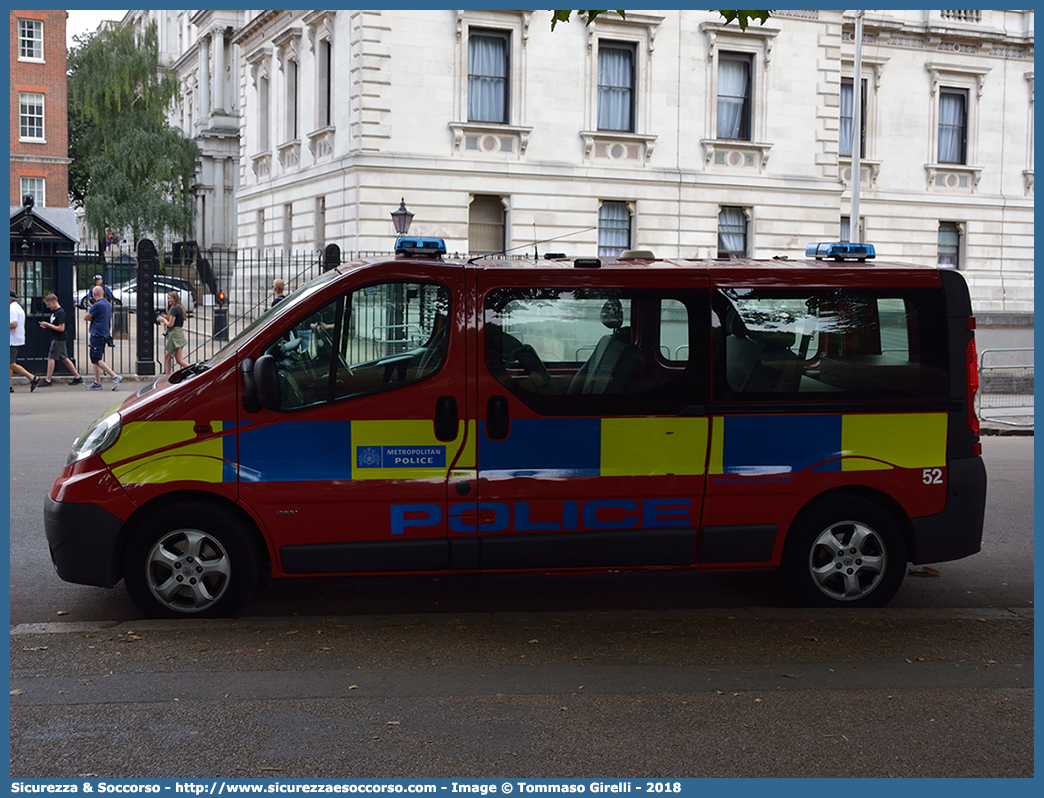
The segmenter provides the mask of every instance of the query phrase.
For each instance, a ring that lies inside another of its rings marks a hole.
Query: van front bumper
[[[44,516],[45,531],[52,562],[59,577],[64,581],[80,584],[112,588],[121,577],[117,547],[120,531],[124,522],[98,505],[60,502],[47,497],[45,501]]]
[[[912,549],[910,561],[915,564],[942,562],[964,558],[981,550],[986,495],[987,477],[984,462],[980,456],[953,460],[948,463],[947,484],[947,499],[945,509],[939,514],[911,519],[913,532]]]

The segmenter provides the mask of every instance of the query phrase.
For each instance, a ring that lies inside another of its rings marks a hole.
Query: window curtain
[[[505,237],[506,215],[502,200],[500,196],[480,195],[475,197],[469,208],[469,250],[471,255],[499,253],[503,252],[505,247]]]
[[[631,231],[631,215],[626,203],[622,202],[608,201],[602,203],[599,213],[598,248],[599,256],[611,257],[620,255],[623,251],[630,249]]]
[[[941,93],[939,103],[939,128],[938,159],[940,163],[963,163],[963,136],[965,109],[965,99],[962,94],[950,93]]]
[[[945,268],[958,268],[959,260],[960,231],[955,223],[940,223],[938,235],[938,266]]]
[[[839,141],[839,156],[852,156],[852,138],[854,85],[849,81],[842,81],[840,92],[840,118]]]
[[[507,87],[508,65],[507,38],[498,36],[470,35],[469,40],[468,73],[468,120],[501,123],[507,123]]]
[[[633,131],[632,108],[633,52],[628,49],[616,47],[600,47],[598,55],[598,100],[597,127],[601,130]]]
[[[729,256],[746,257],[746,234],[747,230],[746,217],[742,209],[735,207],[724,207],[720,210],[718,222],[718,242],[719,256]]]
[[[719,58],[717,114],[717,139],[737,139],[741,138],[749,81],[749,64],[745,61]]]

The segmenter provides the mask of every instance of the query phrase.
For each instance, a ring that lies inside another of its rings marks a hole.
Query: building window
[[[333,124],[332,109],[332,44],[330,39],[324,39],[319,43],[318,52],[317,77],[317,85],[318,95],[317,100],[318,120],[318,127],[322,128]]]
[[[852,238],[850,216],[842,216],[840,222],[840,236],[838,240],[842,242],[861,242],[865,241],[865,218],[860,216],[859,228],[856,233],[856,238]]]
[[[283,213],[283,249],[286,257],[292,256],[293,238],[293,207],[292,203],[284,204]]]
[[[751,140],[751,95],[752,55],[729,52],[721,52],[718,61],[717,111],[717,133],[717,139]]]
[[[25,140],[43,141],[44,137],[44,94],[23,92],[19,94],[20,112],[20,139]]]
[[[600,41],[598,49],[598,88],[597,129],[634,132],[635,84],[635,45],[626,43],[606,41]]]
[[[745,210],[739,207],[727,207],[723,206],[720,210],[718,220],[718,258],[742,258],[747,256],[747,216]]]
[[[32,195],[36,207],[45,207],[45,183],[44,178],[36,177],[22,177],[20,181],[21,187],[21,197],[28,195]]]
[[[468,38],[468,121],[477,122],[509,123],[510,32],[505,31],[472,29]]]
[[[853,116],[854,82],[852,78],[842,78],[840,97],[840,113],[839,156],[852,157],[853,129]],[[860,124],[860,157],[866,157],[867,119],[867,79],[861,79]]]
[[[286,88],[286,126],[285,135],[287,141],[295,141],[299,138],[298,119],[298,65],[296,61],[288,59],[285,66]]]
[[[19,60],[43,61],[43,25],[42,21],[19,19]]]
[[[502,198],[498,196],[476,195],[469,208],[469,252],[473,255],[485,255],[503,253],[505,246],[506,212]]]
[[[267,76],[260,76],[257,82],[258,104],[258,152],[266,152],[270,150],[269,134],[270,120],[269,116],[270,110],[270,84]]]
[[[599,210],[598,243],[598,255],[610,257],[618,256],[626,250],[631,249],[631,238],[632,222],[631,213],[627,203],[618,201],[604,201]]]
[[[940,222],[938,233],[938,267],[956,269],[960,267],[961,245],[961,228],[959,224],[951,222]]]
[[[938,147],[938,163],[967,164],[967,119],[968,91],[963,89],[941,88],[939,104]]]

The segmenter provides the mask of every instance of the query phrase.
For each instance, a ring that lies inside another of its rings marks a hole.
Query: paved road
[[[940,576],[910,577],[889,609],[851,612],[817,611],[791,606],[774,574],[661,574],[341,579],[281,584],[260,593],[240,621],[147,621],[139,619],[121,588],[111,591],[63,584],[51,571],[42,534],[41,502],[75,435],[119,396],[62,389],[28,395],[22,390],[11,399],[11,773],[19,777],[241,777],[279,780],[315,777],[881,777],[1028,777],[1033,775],[1032,438],[985,438],[990,485],[984,552],[963,562],[937,565]]]

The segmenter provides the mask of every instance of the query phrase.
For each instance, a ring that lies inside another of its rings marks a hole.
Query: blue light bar
[[[445,241],[440,238],[403,237],[398,239],[395,245],[395,251],[397,255],[410,256],[443,255],[447,252]]]
[[[831,259],[836,260],[853,260],[862,261],[875,257],[875,247],[870,244],[845,242],[825,243],[813,243],[808,245],[805,253],[807,257],[813,257],[819,260]]]

